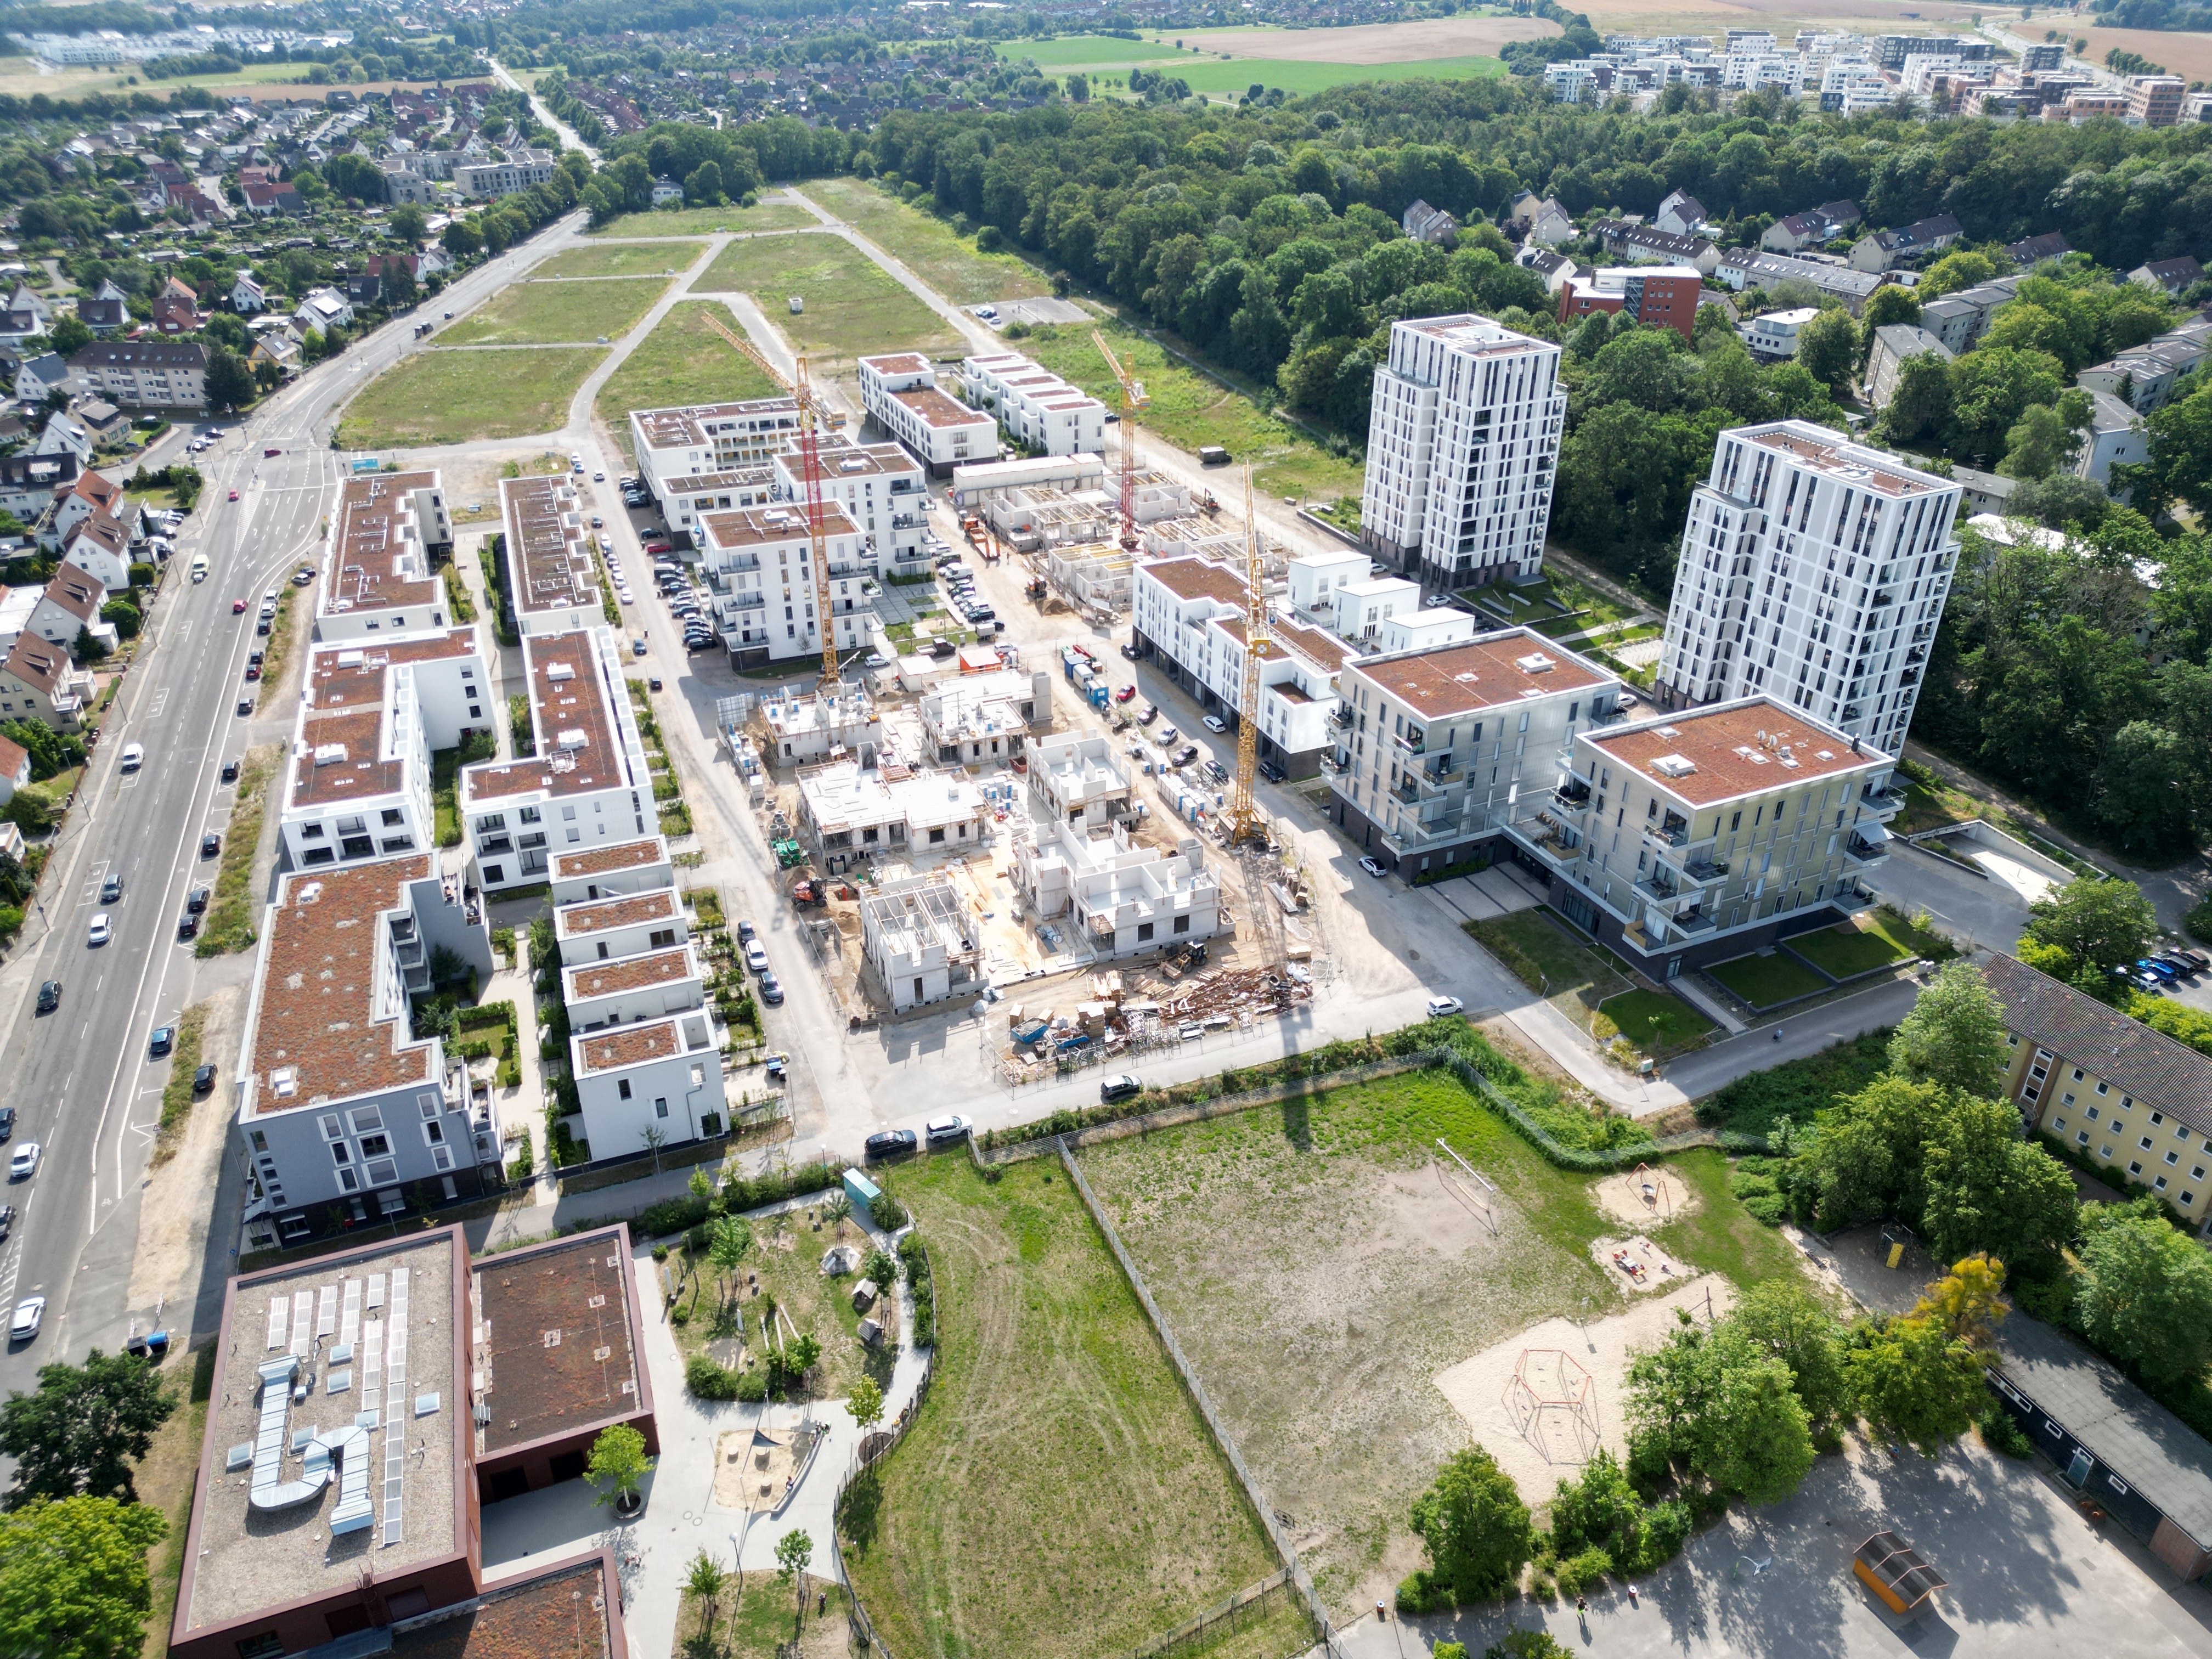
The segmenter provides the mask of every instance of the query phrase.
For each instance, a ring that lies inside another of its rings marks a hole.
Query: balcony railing
[[[1342,728],[1348,729],[1353,725],[1354,715],[1352,709],[1347,705],[1340,703],[1328,714],[1328,721]]]
[[[1391,792],[1401,803],[1410,804],[1417,803],[1420,798],[1420,793],[1412,774],[1405,774]]]
[[[1887,854],[1887,841],[1869,842],[1854,833],[1845,836],[1843,849],[1847,859],[1862,865],[1871,865],[1883,861]]]
[[[1874,594],[1870,601],[1871,605],[1877,608],[1891,605],[1895,603],[1895,597],[1892,592],[1881,592]]]
[[[1724,879],[1730,872],[1730,864],[1727,860],[1715,860],[1699,857],[1692,860],[1682,870],[1682,878],[1686,884],[1697,886],[1706,886]]]
[[[1688,842],[1690,836],[1690,825],[1678,818],[1670,817],[1657,824],[1647,823],[1643,832],[1647,843],[1667,848],[1681,848]]]
[[[1878,811],[1894,811],[1902,808],[1908,799],[1905,786],[1891,781],[1881,784],[1869,782],[1862,791],[1862,801],[1869,807]]]
[[[1398,747],[1411,754],[1419,755],[1425,752],[1424,734],[1400,734],[1394,735],[1393,742]]]
[[[1702,910],[1692,910],[1669,918],[1668,926],[1676,933],[1692,937],[1714,931],[1717,926],[1714,915]]]
[[[1670,880],[1662,881],[1652,874],[1637,879],[1634,884],[1634,892],[1647,900],[1662,904],[1671,902],[1682,896],[1682,890]]]

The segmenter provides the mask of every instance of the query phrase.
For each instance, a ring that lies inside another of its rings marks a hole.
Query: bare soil
[[[1669,1221],[1694,1213],[1703,1202],[1697,1190],[1662,1163],[1646,1170],[1633,1170],[1607,1177],[1593,1184],[1591,1194],[1601,1212],[1607,1218],[1640,1230],[1662,1226]]]
[[[231,1123],[229,1080],[236,1077],[245,999],[244,987],[234,986],[213,992],[201,1005],[206,1011],[200,1058],[217,1067],[217,1086],[197,1101],[173,1157],[150,1171],[143,1194],[127,1304],[132,1308],[187,1305],[198,1290],[214,1209],[210,1199],[220,1182],[223,1154]]]
[[[1632,1235],[1624,1238],[1600,1238],[1589,1246],[1592,1257],[1618,1290],[1632,1297],[1680,1288],[1696,1276],[1695,1270],[1688,1267],[1660,1246],[1640,1236]]]

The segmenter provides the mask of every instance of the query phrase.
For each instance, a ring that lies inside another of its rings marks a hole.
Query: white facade
[[[1711,704],[1763,693],[1845,733],[1895,753],[1907,729],[1958,555],[1954,523],[1962,493],[1960,485],[1905,466],[1886,453],[1846,442],[1827,428],[1791,421],[1723,432],[1709,480],[1693,493],[1657,678],[1662,699],[1674,705]]]
[[[1029,746],[1029,775],[1046,819],[1087,830],[1103,827],[1130,811],[1131,783],[1124,760],[1107,736],[1070,734],[1042,738]]]
[[[593,1159],[648,1153],[658,1145],[674,1145],[722,1133],[727,1127],[727,1105],[720,1052],[708,1011],[699,1008],[665,1018],[571,1036],[571,1060],[584,1139]]]
[[[923,877],[874,889],[861,902],[864,955],[895,1012],[973,993],[982,985],[978,928],[959,886],[942,877]]]
[[[693,529],[696,508],[755,505],[753,500],[726,499],[699,504],[692,497],[764,487],[766,462],[799,437],[797,403],[789,396],[691,407],[630,410],[629,416],[632,449],[637,458],[640,477],[661,505],[671,530],[678,533]]]
[[[550,180],[556,167],[556,158],[548,151],[517,148],[505,161],[490,160],[453,164],[452,179],[462,194],[474,198],[495,198],[519,192]]]
[[[1209,939],[1220,930],[1219,883],[1203,865],[1200,844],[1194,837],[1182,842],[1175,855],[1133,845],[1126,829],[1117,825],[1106,835],[1092,835],[1072,824],[1042,825],[1036,838],[1017,843],[1014,872],[1016,885],[1031,910],[1042,920],[1072,917],[1083,943],[1104,959]]]
[[[860,532],[860,561],[869,573],[879,576],[926,574],[933,562],[926,547],[927,488],[922,467],[897,444],[860,444],[842,435],[827,435],[817,445],[819,498],[839,507]],[[775,497],[793,513],[799,512],[805,495],[806,475],[803,453],[794,445],[771,457]]]
[[[1292,611],[1298,619],[1334,630],[1337,590],[1369,579],[1371,562],[1364,553],[1347,549],[1332,549],[1291,558],[1287,564],[1288,598]]]
[[[1419,584],[1395,577],[1371,577],[1341,585],[1335,592],[1332,631],[1363,651],[1373,651],[1385,624],[1395,617],[1412,615],[1424,608]]]
[[[939,386],[930,361],[915,352],[860,357],[856,361],[863,404],[868,416],[923,463],[933,476],[945,477],[953,467],[995,459],[998,449],[998,425],[994,417],[958,401]]]
[[[694,532],[701,548],[701,568],[708,575],[716,619],[734,664],[750,666],[787,659],[820,659],[823,648],[812,538],[802,502],[707,513]],[[831,635],[840,654],[866,647],[873,614],[863,590],[874,574],[860,530],[839,506],[824,503],[820,520],[829,578]]]
[[[1019,442],[1053,456],[1103,450],[1107,413],[1103,404],[1025,357],[1010,352],[974,355],[963,363],[962,376],[968,398],[993,410],[1004,430]]]
[[[1765,313],[1752,319],[1747,332],[1747,344],[1754,353],[1780,358],[1795,357],[1798,345],[1798,337],[1803,327],[1819,314],[1818,307],[1806,307]]]
[[[1479,315],[1461,315],[1396,322],[1391,328],[1389,362],[1376,370],[1363,506],[1362,538],[1371,551],[1433,588],[1482,586],[1501,577],[1533,580],[1540,572],[1565,405],[1559,376],[1559,347],[1515,333]]]

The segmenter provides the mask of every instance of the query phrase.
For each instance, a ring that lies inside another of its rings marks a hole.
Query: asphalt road
[[[318,554],[340,473],[330,441],[335,414],[362,384],[417,345],[404,317],[278,392],[198,460],[207,482],[148,621],[148,637],[94,750],[19,946],[0,981],[0,1071],[19,1115],[12,1146],[36,1140],[44,1149],[37,1174],[0,1194],[18,1217],[0,1257],[0,1307],[36,1293],[49,1298],[41,1334],[0,1356],[0,1390],[33,1387],[38,1366],[155,1328],[156,1309],[127,1306],[143,1188],[169,1062],[149,1058],[149,1034],[200,998],[204,981],[236,978],[236,960],[200,964],[175,933],[189,887],[215,876],[198,851],[204,830],[227,827],[234,792],[219,782],[221,764],[254,742],[289,739],[305,649],[295,649],[284,684],[246,684],[254,606],[234,617],[234,599],[253,601]],[[565,221],[465,276],[416,313],[418,319],[474,305],[564,241]],[[241,1175],[231,1147],[209,1202],[222,1212],[211,1234],[221,1253],[205,1278],[217,1286],[228,1269]],[[107,945],[90,947],[87,930],[102,880],[115,872],[126,879]],[[47,978],[64,982],[60,1010],[36,1017],[35,988]],[[145,747],[145,766],[131,777],[119,772],[120,751],[132,742]],[[202,1110],[232,1109],[235,1080],[226,1074]],[[160,1316],[173,1330],[190,1329],[191,1310],[167,1308]],[[210,559],[208,580],[193,585],[186,570],[196,553]],[[255,712],[241,719],[236,705],[251,695]],[[149,458],[159,465],[182,440]]]

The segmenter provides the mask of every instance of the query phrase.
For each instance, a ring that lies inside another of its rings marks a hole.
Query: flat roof
[[[467,1376],[458,1365],[453,1335],[459,1325],[466,1243],[454,1226],[344,1255],[327,1255],[232,1280],[227,1294],[175,1628],[179,1637],[234,1624],[289,1604],[354,1591],[369,1570],[381,1579],[465,1551],[457,1517],[470,1481]],[[368,1457],[373,1525],[333,1535],[329,1522],[343,1492],[337,1478],[284,1508],[254,1508],[247,1469],[230,1468],[232,1448],[252,1449],[263,1432],[261,1365],[296,1356],[309,1397],[289,1406],[277,1428],[280,1480],[300,1480],[306,1467],[291,1443],[303,1428],[334,1434],[373,1413],[376,1423],[360,1454]]]
[[[1221,564],[1192,556],[1146,562],[1138,567],[1182,599],[1210,599],[1240,608],[1247,603],[1248,591],[1243,575]]]
[[[1270,620],[1271,635],[1280,639],[1294,653],[1304,656],[1322,670],[1333,674],[1340,671],[1346,661],[1356,654],[1341,638],[1323,629],[1309,627],[1279,617]]]
[[[431,568],[411,507],[416,490],[440,488],[440,475],[434,470],[351,477],[343,483],[336,530],[332,538],[336,568],[328,573],[322,604],[325,615],[427,605],[441,599],[440,583]]]
[[[1493,319],[1470,313],[1395,322],[1393,327],[1434,337],[1464,355],[1492,356],[1534,351],[1558,354],[1559,346],[1516,332]]]
[[[475,1427],[475,1450],[479,1458],[635,1414],[646,1407],[629,1276],[631,1264],[627,1227],[620,1224],[537,1248],[484,1256],[472,1272],[477,1326],[471,1361],[488,1419]]]
[[[1794,421],[1765,427],[1738,429],[1723,434],[1788,455],[1801,466],[1863,489],[1874,490],[1892,497],[1908,497],[1959,489],[1955,483],[1907,466],[1889,453],[1841,440],[1828,428]]]
[[[707,428],[717,422],[726,422],[756,429],[764,417],[773,421],[773,428],[797,430],[797,404],[792,397],[784,397],[682,407],[631,411],[632,422],[647,447],[656,450],[711,445],[714,434]]]
[[[668,861],[665,842],[658,836],[574,852],[556,853],[553,863],[554,878],[562,879],[641,868]]]
[[[919,474],[920,465],[896,443],[861,444],[831,437],[817,445],[817,471],[823,481],[832,483],[849,477]],[[807,475],[804,453],[795,447],[775,457],[775,465],[803,485]]]
[[[406,758],[386,757],[386,722],[392,712],[389,670],[397,665],[480,656],[475,627],[466,627],[418,636],[398,635],[372,645],[352,640],[314,647],[309,659],[307,700],[301,709],[286,802],[286,810],[366,799],[397,793],[405,786]]]
[[[915,387],[891,392],[890,397],[911,410],[920,419],[931,427],[948,428],[981,424],[995,424],[994,416],[966,405],[936,387]]]
[[[1344,669],[1403,702],[1424,720],[1435,720],[1517,704],[1530,696],[1590,689],[1613,683],[1613,678],[1534,631],[1521,628],[1396,655],[1353,661]]]
[[[1695,806],[1892,765],[1893,757],[1862,742],[1855,750],[1851,738],[1768,696],[1761,696],[1747,701],[1684,712],[1637,725],[1579,735],[1612,760]],[[1654,763],[1686,762],[1690,769],[1674,774]]]
[[[563,1564],[521,1581],[504,1581],[487,1587],[483,1595],[447,1616],[429,1619],[394,1632],[392,1650],[396,1659],[617,1659],[628,1650],[620,1620],[620,1591],[608,1553],[600,1552],[572,1565]]]
[[[510,596],[519,615],[598,605],[598,578],[595,562],[578,523],[569,521],[579,514],[574,495],[566,477],[536,476],[500,482]]]
[[[929,361],[921,354],[909,352],[860,356],[858,363],[885,374],[924,373],[929,369]]]
[[[805,502],[713,511],[702,514],[701,526],[715,546],[728,549],[811,541],[810,522],[817,525],[823,537],[857,535],[857,527],[838,502],[829,501],[820,502],[811,521]]]
[[[416,1084],[441,1085],[433,1066],[433,1043],[414,1042],[405,1018],[405,999],[395,995],[380,1006],[375,990],[380,915],[402,906],[407,884],[434,877],[433,860],[427,854],[286,876],[270,914],[248,1067],[257,1112],[283,1111]]]
[[[462,769],[463,804],[487,803],[528,793],[574,795],[639,785],[624,764],[619,712],[609,705],[613,696],[628,696],[627,690],[615,692],[603,683],[599,659],[590,632],[525,636],[522,647],[528,665],[532,726],[538,753],[526,759],[482,763]]]
[[[570,936],[588,934],[661,920],[673,920],[678,913],[679,901],[673,889],[661,888],[644,893],[556,907],[555,916],[556,934]]]
[[[652,1022],[629,1024],[602,1032],[582,1034],[577,1039],[582,1069],[593,1073],[623,1069],[679,1055],[685,1051],[675,1017],[670,1016]]]
[[[677,983],[700,976],[688,945],[607,961],[588,961],[567,969],[568,1000],[593,999]]]

